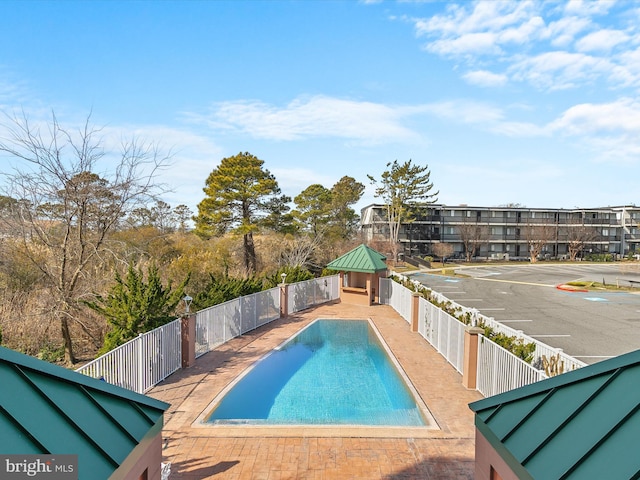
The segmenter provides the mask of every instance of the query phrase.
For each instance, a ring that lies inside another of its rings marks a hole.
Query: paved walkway
[[[460,375],[418,333],[411,333],[409,324],[389,306],[362,307],[334,302],[281,319],[231,341],[198,359],[195,366],[178,372],[150,391],[148,395],[172,404],[165,416],[163,459],[172,463],[170,480],[218,479],[292,479],[473,479],[474,443],[473,415],[466,404],[481,398],[480,394],[463,388]],[[318,427],[314,428],[296,427],[199,426],[197,420],[217,395],[246,368],[316,318],[372,319],[429,409],[439,428],[429,429]]]

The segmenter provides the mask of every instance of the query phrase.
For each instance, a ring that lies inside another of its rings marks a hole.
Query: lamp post
[[[183,296],[183,300],[185,304],[186,309],[185,313],[187,316],[190,312],[190,306],[192,302],[193,298],[188,295]]]
[[[285,273],[283,273],[281,274],[282,284],[285,284],[286,276],[288,275]]]

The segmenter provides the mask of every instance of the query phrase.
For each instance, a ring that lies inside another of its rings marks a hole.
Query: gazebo
[[[368,306],[378,301],[376,288],[380,278],[386,278],[387,272],[386,257],[363,243],[354,249],[329,263],[326,268],[338,271],[340,275],[340,298],[342,302]]]
[[[163,402],[5,348],[0,346],[0,452],[4,455],[36,455],[45,457],[38,465],[45,466],[57,478],[62,478],[55,472],[72,471],[79,480],[106,479],[136,480],[141,479],[159,479],[161,475],[163,413],[170,406]],[[72,455],[78,462],[74,465],[56,463]],[[9,465],[0,464],[0,478],[5,478]]]

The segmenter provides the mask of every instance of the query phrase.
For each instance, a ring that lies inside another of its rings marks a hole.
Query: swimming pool
[[[415,391],[407,383],[396,361],[391,356],[372,323],[367,320],[335,320],[319,319],[310,325],[259,361],[216,399],[204,421],[209,424],[236,425],[357,425],[424,426],[428,424],[426,408],[415,396]]]

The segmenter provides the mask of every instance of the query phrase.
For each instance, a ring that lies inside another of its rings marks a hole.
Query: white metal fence
[[[529,364],[484,336],[480,336],[479,343],[476,389],[486,397],[532,383],[546,378],[544,371]],[[463,373],[465,324],[421,296],[418,302],[418,331],[459,373]],[[389,304],[404,318],[411,322],[412,290],[388,278],[384,278],[380,280],[381,303]],[[541,355],[557,355],[559,351],[532,339],[537,346]],[[512,335],[520,334],[521,338],[528,342],[529,337],[507,327],[503,332]],[[449,299],[433,291],[440,303],[445,303]],[[570,365],[582,366],[580,362],[563,353],[563,356],[575,361]]]
[[[458,372],[462,373],[464,349],[464,331],[465,325],[454,317],[429,302],[421,296],[418,300],[418,332],[450,363],[454,366]],[[407,322],[411,323],[413,291],[388,278],[381,278],[380,283],[380,302],[392,306]]]
[[[265,291],[241,297],[207,308],[196,313],[196,357],[203,355],[229,340],[279,318],[280,318],[280,288],[276,287]]]
[[[533,364],[540,368],[543,368],[544,360],[551,361],[551,359],[556,359],[558,364],[562,363],[564,372],[573,370],[587,365],[587,364],[567,354],[561,349],[552,347],[534,338],[527,335],[522,331],[514,329],[497,321],[493,318],[477,314],[476,324],[481,322],[490,327],[495,331],[501,333],[521,339],[525,343],[534,343],[536,348],[532,355],[534,359]]]
[[[288,313],[294,313],[303,310],[312,306],[330,301],[339,298],[339,275],[327,276],[287,285],[288,291]]]
[[[182,367],[181,321],[178,319],[168,324],[143,334],[85,365],[76,371],[140,393],[145,392]],[[280,318],[280,287],[239,298],[196,312],[196,358],[233,338]],[[291,313],[339,298],[339,276],[335,275],[287,285],[289,299],[288,306]]]
[[[530,384],[538,381],[547,378],[543,371],[538,370],[495,343],[481,335],[478,346],[478,361],[476,382],[478,391],[486,397],[494,395]]]
[[[465,325],[458,320],[429,302],[423,298],[419,298],[419,318],[418,331],[430,344],[454,366],[459,373],[463,373],[464,339]]]
[[[407,322],[411,322],[412,295],[412,291],[398,283],[388,278],[381,278],[379,282],[380,302],[382,304],[387,304],[393,307]]]
[[[514,329],[497,321],[493,318],[482,315],[477,309],[464,306],[459,304],[440,293],[430,290],[432,297],[441,303],[448,303],[463,316],[468,316],[472,321],[473,325],[483,324],[490,327],[496,332],[521,339],[525,343],[531,343],[535,344],[535,350],[533,353],[533,363],[539,370],[544,368],[544,359],[548,362],[554,360],[553,364],[562,365],[563,372],[570,371],[587,365],[587,364],[567,354],[561,349],[552,347],[536,339],[525,334],[523,331]],[[418,288],[426,288],[421,283],[400,274],[393,275],[413,284]]]
[[[96,378],[102,379],[112,384],[138,392],[143,393],[181,368],[181,323],[179,319],[137,337],[76,370],[80,373]]]

